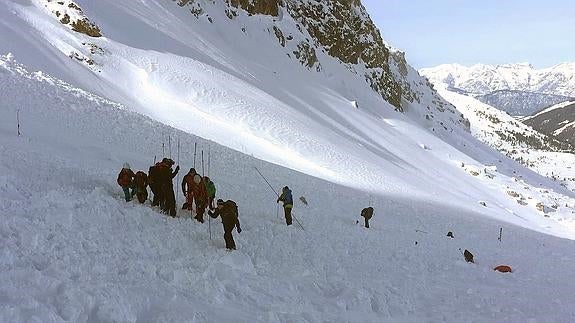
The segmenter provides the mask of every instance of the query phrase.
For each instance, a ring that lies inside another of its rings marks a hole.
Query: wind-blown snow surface
[[[572,219],[551,221],[511,201],[505,215],[500,211],[506,203],[489,187],[503,184],[508,176],[489,170],[494,179],[476,178],[456,169],[446,178],[437,177],[437,187],[447,185],[445,199],[471,194],[485,198],[487,208],[468,205],[462,197],[457,208],[420,199],[379,195],[373,196],[376,213],[369,230],[353,224],[360,209],[368,203],[368,193],[333,184],[256,159],[165,126],[41,73],[30,73],[5,56],[0,61],[0,99],[3,117],[0,121],[0,322],[57,322],[64,321],[105,322],[261,322],[502,321],[516,322],[535,321],[572,322],[575,318],[572,274],[575,266],[571,252],[575,242],[506,224],[484,215],[489,212],[494,217],[558,235],[573,236],[567,225]],[[177,219],[166,218],[148,206],[124,202],[115,178],[121,164],[128,160],[135,169],[146,169],[160,150],[162,135],[180,139],[183,148],[179,159],[184,167],[191,165],[193,143],[204,149],[211,146],[211,175],[218,187],[218,197],[234,199],[239,203],[243,232],[235,235],[239,251],[224,252],[221,224],[211,221],[213,240],[209,240],[208,224],[199,224],[185,217]],[[310,204],[307,208],[298,203],[294,212],[307,231],[285,226],[276,216],[275,197],[252,168],[257,165],[276,187],[288,184],[296,196],[305,195]],[[438,159],[440,144],[428,141],[427,173],[452,166]],[[475,254],[476,264],[466,264],[457,248],[468,249]],[[503,263],[514,267],[513,274],[496,273],[491,268]],[[394,127],[414,131],[410,126],[397,120],[389,120]],[[15,119],[19,108],[22,136],[17,137]],[[504,229],[502,242],[497,241],[500,226]],[[526,184],[509,180],[515,189]],[[446,231],[454,231],[455,239],[446,238]],[[404,146],[414,156],[423,153]],[[561,205],[559,212],[572,210]]]

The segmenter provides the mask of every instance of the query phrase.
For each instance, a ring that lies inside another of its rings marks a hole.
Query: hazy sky
[[[417,68],[436,66],[445,63],[458,63],[469,65],[476,63],[494,64],[528,62],[538,68],[547,67],[564,62],[575,62],[575,0],[361,0],[380,29],[385,40],[395,47],[406,52],[409,63]]]

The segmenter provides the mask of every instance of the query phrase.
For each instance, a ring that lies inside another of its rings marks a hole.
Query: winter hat
[[[196,168],[190,168],[189,173],[193,173],[193,174],[197,173],[195,169]]]
[[[223,205],[224,203],[225,202],[221,199],[218,199],[217,201],[217,205]]]
[[[130,164],[127,162],[126,162],[123,164],[123,168],[126,169],[131,169]]]
[[[288,186],[285,186],[283,189],[284,192],[289,190]]]
[[[199,184],[200,184],[201,180],[201,176],[197,174],[195,174],[193,178],[194,183]]]

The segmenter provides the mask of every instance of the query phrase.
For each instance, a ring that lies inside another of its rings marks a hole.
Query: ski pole
[[[302,225],[297,219],[292,212],[291,216],[292,214],[293,221],[294,219],[299,226],[300,226],[303,231],[305,231],[304,227]]]
[[[270,188],[279,199],[279,195],[272,186],[262,173],[260,172],[258,168],[254,166],[254,168],[264,180]]]
[[[169,153],[169,157],[172,158],[171,142],[171,135],[167,138],[169,139],[168,141]]]

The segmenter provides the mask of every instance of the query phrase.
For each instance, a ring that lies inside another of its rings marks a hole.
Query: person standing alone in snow
[[[278,204],[281,200],[283,203],[284,213],[285,215],[286,223],[288,226],[292,224],[292,218],[291,214],[293,206],[293,202],[292,191],[287,187],[289,186],[285,186],[282,190],[282,194],[278,197],[277,202]]]
[[[126,202],[129,202],[136,193],[133,182],[135,175],[131,169],[130,165],[126,162],[124,164],[122,169],[118,175],[117,182],[122,188],[125,195]],[[130,188],[132,190],[130,193]]]
[[[361,216],[364,218],[365,228],[369,228],[369,220],[372,218],[374,211],[373,207],[366,207],[368,208],[364,208],[361,212]]]
[[[236,250],[236,246],[233,238],[232,231],[236,226],[238,234],[242,232],[240,225],[237,204],[233,201],[229,200],[225,202],[221,199],[217,199],[217,206],[215,211],[208,211],[209,216],[214,219],[219,216],[221,217],[224,230],[224,238],[227,250]]]

